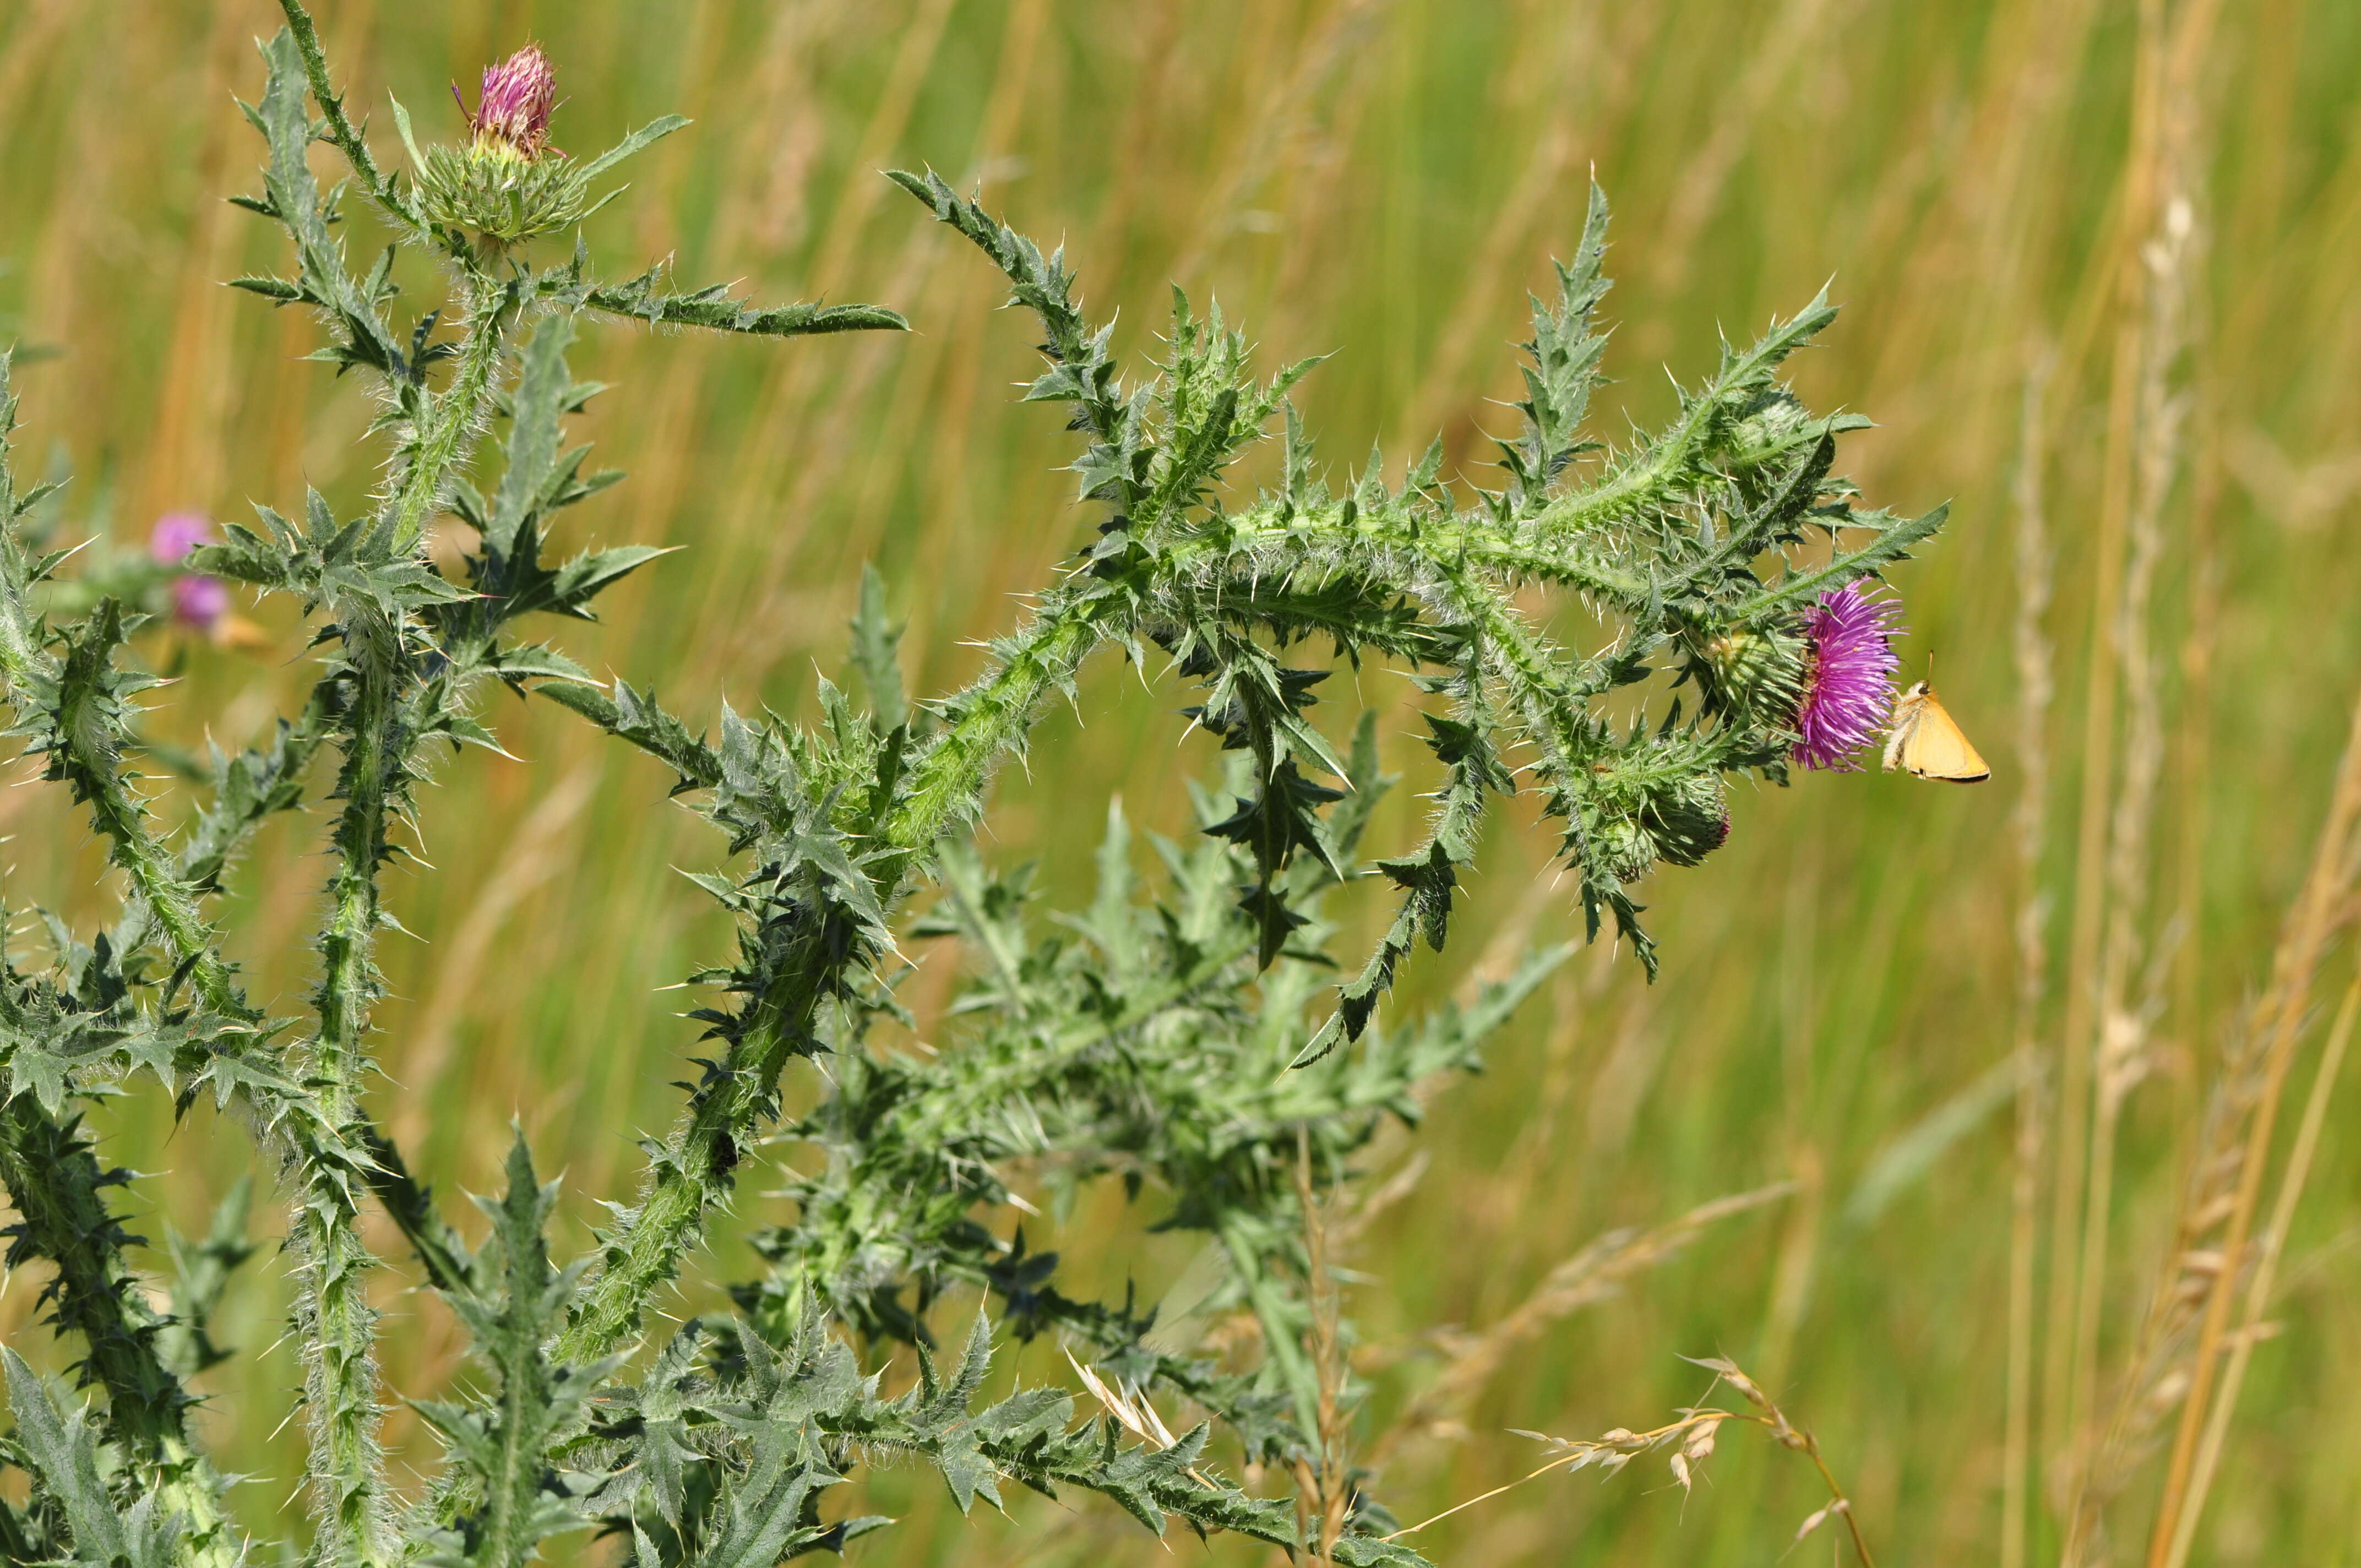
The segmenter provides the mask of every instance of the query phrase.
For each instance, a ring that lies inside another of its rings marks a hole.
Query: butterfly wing
[[[1964,784],[1982,782],[1989,777],[1989,766],[1930,689],[1918,698],[1906,728],[1897,723],[1894,740],[1889,743],[1889,754],[1897,748],[1902,768],[1916,777]]]

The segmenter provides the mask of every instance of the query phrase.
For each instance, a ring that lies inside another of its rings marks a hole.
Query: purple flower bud
[[[1808,649],[1806,677],[1795,720],[1798,740],[1791,754],[1807,769],[1858,771],[1854,754],[1872,740],[1886,721],[1894,701],[1890,677],[1899,663],[1890,645],[1900,607],[1897,601],[1869,599],[1856,583],[1823,595],[1803,617]]]
[[[529,162],[537,161],[547,148],[548,126],[555,105],[555,71],[536,45],[528,45],[502,62],[484,69],[479,104],[468,120],[478,149],[504,149]]]
[[[209,521],[202,515],[187,511],[173,511],[160,516],[152,527],[148,545],[151,559],[159,565],[177,565],[198,545],[211,541],[212,532]]]
[[[201,632],[210,633],[228,612],[230,601],[227,587],[219,578],[197,574],[184,574],[172,579],[170,591],[174,620]]]

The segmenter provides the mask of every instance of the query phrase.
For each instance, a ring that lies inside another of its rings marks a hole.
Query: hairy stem
[[[1711,385],[1686,401],[1680,419],[1592,486],[1565,494],[1532,515],[1526,525],[1535,538],[1554,542],[1577,537],[1616,519],[1679,503],[1689,487],[1703,450],[1719,422],[1730,417],[1731,401],[1747,388],[1764,384],[1781,360],[1834,319],[1835,310],[1817,299],[1811,306],[1774,328],[1745,354],[1728,356]]]
[[[1644,605],[1650,594],[1647,582],[1580,548],[1578,538],[1552,538],[1543,545],[1504,536],[1497,530],[1452,521],[1417,529],[1383,511],[1335,505],[1286,513],[1275,503],[1266,503],[1228,519],[1219,543],[1236,548],[1284,548],[1299,543],[1301,529],[1451,565],[1478,565],[1601,596],[1629,609]],[[1607,508],[1601,515],[1623,515],[1633,508],[1628,497]],[[1184,543],[1173,549],[1175,562],[1187,563],[1193,553]],[[1672,499],[1667,486],[1661,499]]]
[[[399,554],[416,548],[429,517],[443,500],[455,470],[464,459],[488,410],[492,382],[514,314],[515,295],[471,265],[462,273],[467,317],[453,375],[445,390],[429,400],[423,427],[416,431],[383,516],[390,522],[392,548]]]
[[[298,1160],[304,1189],[290,1240],[300,1265],[296,1321],[306,1348],[306,1407],[311,1429],[313,1491],[323,1559],[341,1563],[373,1564],[390,1560],[390,1504],[376,1433],[380,1415],[373,1349],[377,1315],[366,1299],[366,1280],[377,1264],[357,1229],[365,1187],[355,1163],[377,1137],[361,1113],[371,1011],[382,987],[373,957],[375,934],[383,920],[378,873],[388,853],[387,825],[406,777],[415,736],[405,719],[405,699],[416,675],[402,624],[371,603],[350,602],[335,607],[353,694],[342,721],[345,759],[338,784],[346,801],[334,834],[336,861],[329,883],[329,912],[318,942],[324,973],[314,1000],[318,1024],[305,1074],[334,1146],[354,1157]],[[470,271],[468,320],[451,381],[433,400],[380,519],[396,556],[412,552],[484,418],[512,309],[513,296]]]
[[[303,1188],[289,1242],[299,1262],[298,1328],[305,1349],[306,1405],[312,1433],[314,1508],[322,1528],[322,1554],[327,1562],[367,1563],[385,1561],[386,1521],[382,1468],[374,1436],[379,1416],[372,1350],[376,1315],[366,1301],[365,1280],[375,1261],[358,1237],[359,1192],[335,1166],[302,1162]],[[335,834],[338,858],[329,886],[330,913],[320,941],[324,974],[316,999],[319,1025],[306,1074],[328,1126],[343,1136],[357,1135],[369,1012],[379,992],[372,941],[380,917],[376,871],[384,851],[384,819],[394,751],[394,631],[381,622],[361,629],[346,620],[346,648],[357,675],[355,700],[346,717],[346,804]]]
[[[349,1189],[323,1193],[326,1184],[313,1179],[291,1227],[289,1245],[297,1260],[300,1287],[293,1311],[294,1330],[304,1350],[305,1399],[310,1432],[310,1480],[318,1530],[313,1554],[322,1563],[368,1568],[393,1561],[382,1457],[375,1433],[379,1415],[372,1347],[377,1315],[365,1299],[365,1279],[376,1261],[359,1238],[357,1204]]]
[[[337,859],[329,884],[330,913],[319,944],[324,968],[316,1002],[320,1024],[311,1062],[329,1120],[341,1124],[357,1115],[360,1083],[368,1065],[364,1038],[379,986],[373,959],[374,935],[381,918],[377,872],[386,852],[385,819],[401,740],[393,687],[401,660],[395,630],[377,618],[355,616],[346,622],[346,648],[356,678],[354,701],[345,719],[346,756],[341,782],[346,799],[334,835]]]

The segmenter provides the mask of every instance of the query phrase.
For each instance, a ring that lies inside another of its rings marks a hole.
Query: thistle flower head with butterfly
[[[1794,759],[1808,769],[1857,772],[1861,765],[1855,755],[1874,739],[1890,716],[1894,700],[1891,682],[1899,662],[1891,643],[1900,609],[1897,599],[1872,599],[1855,583],[1823,594],[1803,618],[1806,646],[1806,666],[1803,692],[1796,712]]]

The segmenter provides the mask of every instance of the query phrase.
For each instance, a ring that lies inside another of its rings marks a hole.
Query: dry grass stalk
[[[1512,269],[1530,263],[1534,228],[1570,221],[1573,210],[1556,200],[1582,145],[1599,146],[1623,125],[1643,77],[1641,67],[1665,19],[1662,7],[1639,6],[1619,18],[1612,35],[1605,35],[1598,17],[1578,11],[1567,13],[1555,49],[1523,50],[1512,61],[1502,96],[1512,102],[1544,101],[1548,116],[1530,139],[1531,153],[1495,214],[1415,392],[1408,400],[1403,430],[1413,435],[1444,426],[1446,444],[1456,434],[1448,426],[1455,417],[1471,417],[1467,370],[1478,346],[1489,341],[1483,328],[1500,317],[1502,301],[1513,298],[1506,281]],[[1588,91],[1566,92],[1569,82]]]
[[[2222,363],[2225,351],[2208,285],[2187,291],[2189,359],[2184,422],[2192,451],[2183,527],[2185,630],[2179,652],[2180,683],[2172,771],[2179,814],[2178,877],[2173,927],[2180,939],[2176,950],[2172,1035],[2180,1043],[2199,1039],[2204,1027],[2205,970],[2202,946],[2195,938],[2202,914],[2208,845],[2214,827],[2210,815],[2211,750],[2214,726],[2213,666],[2220,623],[2222,565],[2215,540],[2216,516],[2228,476],[2224,425],[2229,397]],[[2184,1128],[2194,1126],[2193,1074],[2174,1074],[2176,1120]],[[2212,242],[2220,226],[2207,205],[2208,273],[2219,274]]]
[[[1178,1442],[1143,1390],[1123,1388],[1113,1386],[1067,1349],[1065,1356],[1085,1387],[1116,1422],[1137,1438],[1161,1450],[1170,1449]],[[1215,1489],[1214,1484],[1192,1465],[1186,1473],[1208,1489]]]
[[[478,996],[481,977],[500,934],[516,910],[561,872],[575,847],[565,835],[591,796],[598,777],[586,766],[567,773],[523,820],[501,858],[485,877],[446,947],[445,960],[413,1032],[413,1041],[400,1069],[406,1091],[391,1119],[392,1136],[401,1144],[416,1146],[429,1128],[429,1105],[450,1063],[462,1023],[469,1020],[470,1002]]]
[[[1307,1515],[1316,1513],[1318,1520],[1316,1562],[1332,1563],[1334,1545],[1342,1533],[1351,1496],[1351,1474],[1341,1398],[1345,1370],[1338,1327],[1338,1312],[1323,1209],[1313,1189],[1308,1132],[1299,1127],[1295,1186],[1304,1222],[1311,1317],[1306,1350],[1317,1380],[1316,1431],[1322,1452],[1316,1470],[1302,1458],[1295,1462],[1300,1531],[1309,1537]]]
[[[1610,1476],[1644,1453],[1665,1453],[1668,1470],[1686,1496],[1717,1446],[1720,1426],[1731,1422],[1763,1427],[1781,1446],[1806,1455],[1828,1489],[1831,1501],[1802,1520],[1793,1539],[1799,1543],[1831,1519],[1842,1518],[1861,1568],[1873,1568],[1873,1561],[1860,1529],[1851,1501],[1825,1461],[1814,1434],[1792,1420],[1751,1376],[1727,1358],[1684,1358],[1716,1374],[1706,1398],[1725,1382],[1752,1408],[1740,1411],[1705,1404],[1679,1409],[1676,1420],[1642,1432],[1616,1428],[1595,1439],[1562,1439],[1544,1433],[1520,1430],[1517,1434],[1545,1442],[1553,1451],[1552,1459],[1521,1477],[1464,1501],[1383,1539],[1393,1541],[1422,1530],[1437,1522],[1554,1471],[1570,1475],[1593,1466]]]
[[[2052,1275],[2052,1307],[2074,1296],[2063,1423],[2054,1429],[2069,1497],[2062,1559],[2074,1563],[2094,1549],[2106,1497],[2119,1483],[2126,1440],[2120,1419],[2086,1424],[2098,1404],[2099,1332],[2106,1283],[2117,1134],[2125,1097],[2153,1069],[2148,1032],[2162,1009],[2169,963],[2151,959],[2136,1001],[2133,979],[2143,964],[2155,801],[2165,754],[2160,674],[2148,630],[2154,583],[2166,542],[2164,515],[2180,469],[2183,396],[2175,389],[2174,372],[2189,343],[2190,303],[2202,248],[2194,200],[2205,161],[2197,67],[2215,14],[2210,0],[2183,5],[2169,23],[2162,0],[2148,0],[2138,11],[2133,167],[2127,171],[2125,250],[2102,512],[2101,621],[2094,654],[2066,1049],[2069,1069],[2087,1059],[2089,1114],[2078,1258]],[[2107,829],[2103,887],[2095,883],[2098,790],[2121,760]],[[2069,1208],[2070,1139],[2061,1146],[2058,1217]],[[2112,718],[2118,678],[2125,708],[2120,747],[2113,745]],[[2062,1324],[2053,1314],[2051,1366],[2059,1366]]]
[[[2047,726],[2054,694],[2054,650],[2046,627],[2056,570],[2043,505],[2045,396],[2055,360],[2047,351],[2035,352],[2025,379],[2015,504],[2017,598],[2014,646],[2019,686],[2017,760],[2021,783],[2014,823],[2021,897],[2015,924],[2017,982],[2015,1045],[2017,1079],[2014,1148],[2001,1568],[2023,1568],[2026,1549],[2038,1185],[2046,1145],[2046,1092],[2039,1064],[2038,1016],[2048,986],[2047,899],[2040,887],[2040,860],[2046,837],[2049,762]]]
[[[2340,1070],[2361,1004],[2361,975],[2349,984],[2308,1093],[2302,1121],[2282,1177],[2249,1282],[2240,1326],[2229,1341],[2230,1349],[2218,1396],[2210,1413],[2184,1506],[2171,1540],[2164,1568],[2183,1568],[2221,1456],[2254,1343],[2272,1334],[2263,1317],[2274,1291],[2278,1265],[2318,1146],[2330,1097]]]
[[[211,508],[223,502],[224,429],[236,387],[224,345],[232,327],[235,303],[218,282],[236,270],[237,250],[247,237],[233,207],[215,203],[201,213],[180,274],[170,351],[174,365],[207,367],[208,373],[172,377],[165,384],[142,485],[142,512],[151,515],[178,507]],[[222,5],[213,16],[205,47],[205,93],[216,103],[234,90],[246,60],[246,18],[235,6]],[[195,159],[207,189],[224,188],[233,151],[244,152],[228,134],[225,116],[210,118]]]
[[[1950,355],[1961,366],[1993,360],[1993,392],[1945,419],[1963,435],[1962,449],[1990,452],[1998,443],[1985,426],[2004,415],[2005,385],[2018,367],[2004,347],[2023,323],[2043,318],[2033,270],[2049,251],[2062,209],[2043,193],[2061,178],[2059,163],[2074,141],[2059,123],[2075,101],[2077,80],[2102,8],[2094,0],[2015,0],[1993,8],[1977,103],[1956,144],[1975,155],[1947,157],[1940,181],[1945,225],[1912,249],[1896,291],[1904,299],[1958,299],[1965,309],[1898,311],[1880,349],[1878,384],[1907,389],[1932,355]]]
[[[2161,1007],[2164,967],[2153,964],[2136,1001],[2133,978],[2142,966],[2155,802],[2164,758],[2161,674],[2148,632],[2153,586],[2166,541],[2163,515],[2179,474],[2183,397],[2175,391],[2172,373],[2188,343],[2189,305],[2201,244],[2192,197],[2202,156],[2192,50],[2211,26],[2211,8],[2202,1],[2182,9],[2169,38],[2161,4],[2141,6],[2133,167],[2127,177],[2126,220],[2147,214],[2146,236],[2125,263],[2137,270],[2137,313],[2127,283],[2118,331],[2102,524],[2102,591],[2121,565],[2120,595],[2094,648],[2066,1052],[2068,1099],[2089,1098],[2087,1157],[2077,1160],[2070,1139],[2060,1147],[2057,1242],[2081,1185],[2081,1244],[2074,1267],[2053,1273],[2050,1367],[2070,1377],[2061,1408],[2052,1381],[2053,1444],[2063,1441],[2070,1500],[2063,1558],[2071,1563],[2093,1548],[2100,1511],[2117,1479],[2093,1470],[2121,1471],[2125,1433],[2111,1420],[2103,1439],[2081,1416],[2094,1408],[2118,1127],[2125,1098],[2153,1069],[2148,1032]],[[2117,759],[2111,716],[2119,677],[2125,708],[2118,781],[2107,830],[2103,889],[2094,882],[2098,800]],[[2055,1311],[2070,1291],[2075,1301],[2070,1343]]]
[[[1606,1233],[1555,1266],[1521,1305],[1489,1328],[1448,1346],[1450,1358],[1443,1371],[1411,1401],[1371,1449],[1371,1463],[1380,1463],[1404,1438],[1448,1435],[1457,1431],[1456,1418],[1500,1369],[1512,1352],[1571,1312],[1619,1295],[1626,1279],[1673,1260],[1712,1223],[1780,1201],[1795,1191],[1795,1182],[1784,1181],[1710,1201],[1666,1223],[1644,1232],[1625,1227]]]
[[[2169,1558],[2229,1332],[2232,1303],[2246,1268],[2252,1223],[2266,1173],[2284,1080],[2310,1005],[2313,979],[2334,937],[2351,914],[2350,900],[2361,866],[2361,702],[2356,703],[2327,816],[2304,883],[2290,913],[2273,959],[2271,981],[2225,1047],[2211,1089],[2178,1212],[2173,1244],[2153,1285],[2132,1362],[2075,1514],[2068,1544],[2074,1554],[2092,1551],[2104,1504],[2120,1486],[2160,1419],[2179,1407],[2180,1421],[2151,1538],[2149,1563],[2160,1568]]]
[[[2099,1363],[2098,1341],[2107,1270],[2118,1129],[2125,1101],[2155,1068],[2150,1030],[2161,1009],[2161,970],[2154,968],[2136,996],[2136,976],[2144,966],[2156,795],[2165,757],[2161,674],[2150,629],[2154,580],[2166,544],[2165,510],[2180,469],[2183,400],[2173,389],[2172,372],[2186,345],[2186,318],[2192,265],[2202,243],[2188,189],[2191,114],[2183,109],[2169,115],[2164,204],[2156,231],[2141,247],[2147,285],[2135,443],[2135,493],[2126,525],[2127,553],[2114,640],[2120,662],[2125,710],[2118,786],[2108,847],[2106,937],[2101,968],[2089,1169],[2075,1325],[2076,1408],[2093,1410]]]
[[[2052,1212],[2053,1255],[2048,1316],[2050,1332],[2045,1364],[2045,1427],[2050,1453],[2078,1457],[2089,1371],[2078,1359],[2085,1294],[2079,1267],[2067,1266],[2066,1238],[2089,1230],[2087,1182],[2097,1179],[2090,1145],[2066,1133],[2086,1124],[2097,1133],[2092,1069],[2103,1049],[2093,1032],[2100,1016],[2102,939],[2106,928],[2105,853],[2114,779],[2120,621],[2114,610],[2121,594],[2128,515],[2131,509],[2138,383],[2147,353],[2143,280],[2135,238],[2148,232],[2158,183],[2158,101],[2164,50],[2163,0],[2139,0],[2131,112],[2131,146],[2125,170],[2118,263],[2107,300],[2116,316],[2101,496],[2094,550],[2092,632],[2083,714],[2082,766],[2061,1058],[2059,1145]]]

